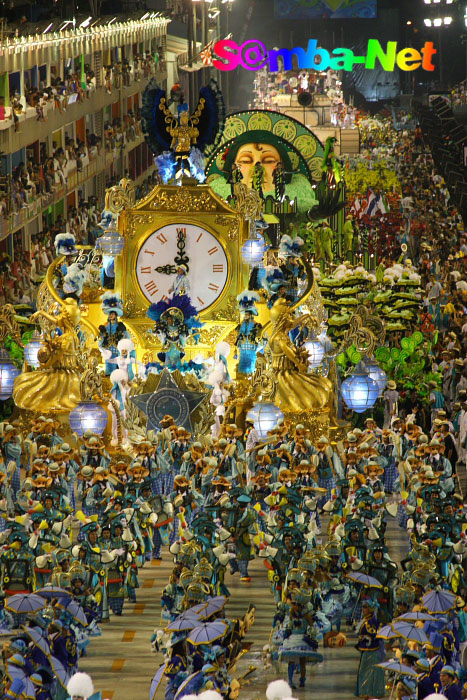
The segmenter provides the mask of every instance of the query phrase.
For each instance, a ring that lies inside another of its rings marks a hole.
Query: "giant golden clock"
[[[150,304],[169,297],[177,276],[177,269],[180,264],[186,265],[190,297],[204,323],[198,345],[188,343],[186,349],[188,360],[200,352],[210,354],[218,341],[226,339],[238,323],[236,297],[248,284],[249,267],[242,261],[241,248],[247,237],[247,223],[242,215],[217,196],[208,185],[183,184],[182,186],[158,185],[149,195],[132,206],[121,211],[119,218],[119,231],[126,238],[123,252],[116,260],[116,291],[122,295],[125,313],[123,319],[142,353],[149,352],[155,354],[159,346],[158,340],[150,332],[153,324],[145,315]]]
[[[218,301],[225,289],[229,278],[230,264],[227,253],[218,237],[205,227],[185,219],[173,224],[165,224],[142,240],[136,259],[136,276],[140,290],[150,303],[165,299],[174,291],[179,266],[183,265],[186,270],[184,283],[194,305],[199,312],[205,311]]]

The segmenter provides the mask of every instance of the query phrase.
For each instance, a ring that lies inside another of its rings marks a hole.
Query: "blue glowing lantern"
[[[379,385],[369,375],[364,365],[360,362],[356,366],[353,372],[342,384],[341,390],[343,399],[348,407],[357,413],[362,413],[373,407],[379,395]]]
[[[312,337],[303,344],[308,353],[308,364],[311,369],[315,369],[319,367],[323,360],[325,352],[325,348],[319,340],[313,337]]]
[[[264,238],[260,235],[256,233],[256,237],[249,237],[242,247],[242,258],[245,263],[253,267],[258,267],[262,265],[264,253],[266,249]]]
[[[102,218],[99,227],[103,229],[103,235],[96,240],[95,249],[104,255],[113,257],[120,254],[124,248],[125,240],[118,232],[116,218],[110,211],[104,210],[102,213]]]
[[[271,402],[257,402],[247,414],[247,419],[254,419],[254,426],[261,440],[265,439],[269,431],[273,429],[277,425],[278,421],[284,417],[283,412]]]
[[[379,396],[381,396],[386,386],[387,380],[387,376],[384,370],[373,360],[367,359],[369,358],[364,358],[364,363],[368,374],[377,384],[379,388]]]
[[[107,413],[103,407],[98,403],[93,401],[83,401],[69,413],[69,422],[72,430],[77,433],[80,437],[88,430],[98,435],[102,435],[107,425],[108,419]]]
[[[115,229],[109,229],[104,231],[103,235],[97,239],[95,244],[96,250],[104,255],[113,257],[120,254],[124,248],[125,238],[119,234]]]
[[[21,374],[21,372],[11,361],[7,352],[1,349],[0,354],[0,400],[4,400],[9,399],[12,395],[14,382],[15,378]]]
[[[38,353],[41,347],[41,343],[39,334],[35,333],[32,338],[30,342],[25,346],[24,353],[24,359],[27,364],[31,367],[35,369],[39,367],[40,363],[38,357]]]

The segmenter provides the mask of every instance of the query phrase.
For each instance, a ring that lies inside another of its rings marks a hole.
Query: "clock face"
[[[174,292],[174,285],[184,286],[194,305],[200,313],[214,304],[221,295],[227,283],[228,277],[228,259],[223,247],[216,237],[204,228],[195,224],[181,223],[162,226],[147,237],[140,249],[136,261],[136,275],[139,286],[143,294],[151,304],[171,297]],[[185,284],[182,276],[177,271],[177,266],[182,263],[188,267]]]

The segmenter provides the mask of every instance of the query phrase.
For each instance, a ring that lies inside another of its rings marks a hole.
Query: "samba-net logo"
[[[306,69],[324,71],[330,68],[336,70],[352,71],[354,65],[363,64],[366,69],[375,69],[377,60],[384,71],[394,71],[396,66],[403,71],[412,71],[421,68],[427,71],[434,71],[433,57],[437,52],[432,42],[426,42],[420,50],[410,47],[397,50],[398,42],[388,41],[385,50],[377,39],[368,40],[366,55],[355,55],[351,48],[336,48],[331,52],[323,48],[318,47],[316,39],[310,39],[306,50],[300,46],[290,49],[276,49],[268,50],[261,41],[254,39],[246,41],[240,45],[229,39],[215,43],[214,52],[217,57],[213,61],[214,67],[222,71],[231,71],[240,66],[247,70],[256,71],[268,65],[271,74],[283,70],[291,70],[298,66],[298,70]]]

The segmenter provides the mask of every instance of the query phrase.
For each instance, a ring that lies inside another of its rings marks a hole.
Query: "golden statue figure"
[[[40,370],[24,372],[16,378],[14,383],[13,398],[16,405],[21,408],[42,413],[48,412],[69,411],[76,407],[81,400],[80,385],[80,372],[77,360],[77,353],[80,342],[75,329],[80,320],[80,313],[78,305],[74,299],[66,298],[63,302],[59,314],[55,316],[42,310],[38,311],[31,317],[31,321],[35,321],[38,317],[43,317],[62,331],[61,335],[56,334],[52,336],[50,332],[46,334],[39,352]]]
[[[305,314],[298,317],[293,317],[293,309],[287,305],[285,299],[279,298],[272,307],[270,316],[273,329],[268,341],[268,345],[272,356],[272,363],[271,367],[275,382],[275,392],[271,399],[273,403],[284,411],[296,412],[309,411],[320,411],[328,405],[332,392],[332,383],[326,377],[307,374],[308,368],[307,357],[293,345],[288,334],[292,330],[312,319],[311,314]]]
[[[198,129],[190,123],[190,118],[187,111],[182,111],[180,115],[180,123],[177,125],[169,127],[168,131],[172,137],[171,147],[175,154],[182,154],[189,153],[191,146],[196,144],[199,133]]]

